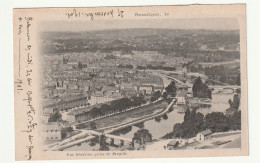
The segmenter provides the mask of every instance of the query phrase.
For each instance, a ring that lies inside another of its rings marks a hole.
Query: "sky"
[[[104,30],[109,29],[114,29],[137,28],[156,28],[179,29],[195,29],[218,30],[238,30],[239,26],[238,21],[234,18],[189,18],[183,19],[179,18],[179,19],[173,18],[175,19],[132,19],[124,20],[126,19],[116,20],[105,20],[83,21],[69,21],[71,20],[63,21],[48,21],[40,22],[38,27],[40,31],[68,31],[72,32],[83,31]]]

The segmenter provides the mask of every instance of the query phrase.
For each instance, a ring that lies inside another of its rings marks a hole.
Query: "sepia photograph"
[[[246,50],[244,5],[222,5],[223,13],[207,14],[206,8],[209,7],[216,11],[221,6],[215,5],[192,5],[190,6],[152,6],[140,8],[136,7],[122,8],[118,7],[88,8],[18,9],[14,10],[15,45],[18,49],[14,56],[15,89],[16,150],[19,159],[77,159],[78,155],[82,159],[96,158],[103,156],[108,158],[125,157],[165,157],[192,156],[206,156],[208,151],[208,156],[241,155],[248,155],[247,105]],[[47,17],[61,14],[54,19],[46,19],[39,17],[48,9]],[[186,10],[193,9],[194,17],[184,14]],[[21,107],[25,108],[22,114],[27,116],[21,119]],[[25,155],[20,153],[19,149],[25,149]],[[20,139],[27,140],[23,143],[17,144]],[[178,8],[181,17],[175,16]]]
[[[234,19],[167,19],[159,22],[166,25],[159,28],[157,20],[143,20],[141,25],[137,20],[127,20],[123,22],[127,26],[122,27],[122,19],[114,23],[121,23],[119,30],[114,28],[97,30],[77,31],[78,26],[83,30],[85,23],[75,25],[74,31],[46,31],[41,34],[41,73],[42,115],[44,127],[42,134],[47,150],[172,150],[224,148],[241,148],[241,117],[240,100],[241,96],[240,79],[240,42],[238,22]],[[223,28],[213,29],[219,21],[223,23]],[[46,27],[51,24],[55,27],[56,23],[46,23]],[[105,23],[101,21],[102,27],[106,28]],[[129,28],[129,24],[137,23]],[[174,29],[176,23],[179,29]],[[60,26],[65,25],[61,21]],[[142,24],[148,24],[143,28]]]

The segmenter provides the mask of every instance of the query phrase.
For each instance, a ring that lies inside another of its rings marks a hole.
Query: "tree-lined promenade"
[[[134,119],[144,115],[150,115],[154,113],[162,111],[163,109],[167,107],[168,103],[166,101],[162,100],[158,100],[151,103],[143,104],[142,106],[132,107],[120,112],[108,112],[112,114],[107,114],[103,116],[98,116],[94,119],[76,124],[75,124],[77,129],[85,129],[83,128],[92,129],[97,129],[105,127],[109,125],[118,124],[118,123],[122,123],[128,119],[132,118]]]
[[[100,108],[94,107],[90,112],[92,119],[96,119],[98,117],[115,113],[125,112],[126,110],[130,108],[137,107],[141,106],[145,104],[149,104],[157,101],[162,97],[166,100],[168,96],[170,96],[174,97],[176,94],[177,89],[175,84],[176,83],[172,81],[165,89],[165,92],[163,93],[159,91],[154,92],[151,97],[149,102],[145,100],[145,96],[141,94],[138,96],[134,96],[130,98],[123,98],[116,100],[112,101],[109,105],[107,104],[102,104]]]
[[[141,106],[142,105],[146,103],[146,102],[143,95],[138,96],[140,97],[135,96],[130,98],[123,98],[116,100],[113,101],[109,104],[104,104],[99,107],[100,108],[95,107],[91,109],[90,114],[92,119],[97,119],[95,118],[101,117],[105,115],[110,115],[110,114],[123,112],[130,108],[135,107]]]
[[[127,117],[131,117],[131,115],[136,115],[134,114],[138,113],[142,116],[142,113],[146,113],[148,115],[153,113],[153,111],[160,110],[161,107],[167,107],[167,101],[169,105],[170,101],[167,99],[170,97],[175,97],[176,95],[177,88],[176,87],[175,82],[172,81],[165,89],[165,91],[157,91],[153,93],[149,101],[145,100],[145,96],[141,94],[138,96],[134,96],[130,98],[123,98],[116,100],[113,101],[109,104],[104,104],[99,107],[93,107],[90,112],[90,120],[77,124],[77,128],[83,128],[96,129],[97,127],[96,123],[98,122],[97,120],[104,118],[112,117],[113,118],[117,118],[121,116],[119,115],[125,112],[128,112],[129,116]],[[141,109],[145,109],[146,110],[141,110]],[[88,122],[92,122],[93,123],[88,123]],[[138,109],[139,111],[136,110]],[[131,111],[134,110],[136,111]]]

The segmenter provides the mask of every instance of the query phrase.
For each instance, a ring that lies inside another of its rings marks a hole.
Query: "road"
[[[76,140],[80,138],[85,136],[88,137],[89,135],[85,130],[81,130],[80,129],[81,133],[75,135],[68,138],[57,143],[46,145],[44,148],[44,150],[59,150],[57,149],[64,147],[65,145],[65,147],[69,145],[74,143],[75,141]]]
[[[132,139],[126,138],[121,136],[113,135],[106,133],[104,133],[106,137],[115,139],[122,140],[130,142],[132,141]],[[102,134],[102,132],[100,132],[92,130],[87,130],[87,132],[93,135],[101,136]]]

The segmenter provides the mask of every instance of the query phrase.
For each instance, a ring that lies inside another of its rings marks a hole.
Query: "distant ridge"
[[[98,38],[100,34],[102,37],[106,36],[108,37],[112,35],[113,37],[117,36],[126,37],[147,36],[152,35],[159,35],[171,37],[171,36],[174,37],[187,34],[228,34],[239,34],[239,30],[215,30],[195,29],[189,29],[191,30],[183,29],[172,29],[164,28],[166,29],[158,28],[127,28],[125,29],[111,29],[101,30],[74,32],[67,31],[57,32],[42,32],[41,34],[41,38],[44,39],[83,39],[87,37],[96,37]]]

